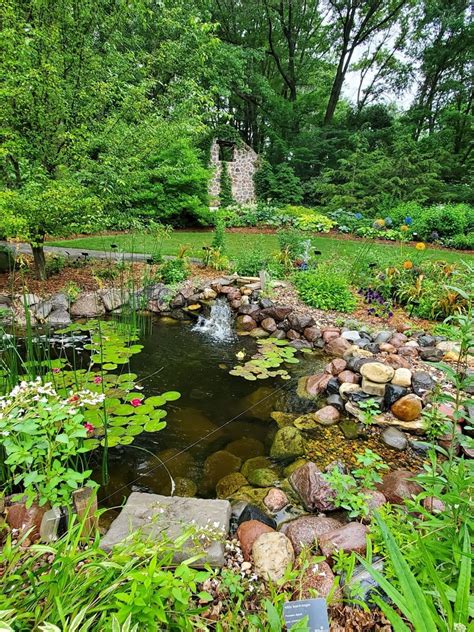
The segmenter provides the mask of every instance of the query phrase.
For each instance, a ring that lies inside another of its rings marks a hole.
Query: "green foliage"
[[[368,398],[367,400],[363,400],[358,403],[358,407],[362,410],[362,423],[367,426],[372,424],[375,420],[375,416],[380,413],[380,408],[376,401],[372,398]]]
[[[327,233],[335,226],[335,222],[325,215],[318,212],[314,209],[298,206],[287,205],[281,211],[293,219],[295,227],[300,230]]]
[[[103,395],[96,395],[87,390],[76,392],[63,400],[50,383],[43,385],[40,380],[33,382],[23,382],[7,396],[0,398],[0,451],[2,455],[2,476],[4,485],[16,488],[20,487],[27,500],[27,505],[37,502],[42,506],[50,502],[52,506],[71,505],[71,491],[84,485],[91,474],[91,470],[80,471],[76,466],[76,461],[79,455],[88,450],[84,445],[88,432],[82,407],[87,404],[94,406],[103,401]]]
[[[316,270],[312,271],[304,271],[296,273],[293,277],[293,281],[300,297],[307,305],[320,309],[327,310],[335,310],[343,312],[352,312],[356,307],[357,301],[350,289],[349,284],[345,277],[332,271],[329,267],[320,267]]]
[[[287,163],[283,163],[276,165],[273,169],[267,161],[263,161],[261,165],[255,174],[254,179],[258,198],[263,201],[270,201],[283,204],[297,204],[303,200],[303,191],[301,183],[292,166]]]
[[[211,248],[217,250],[222,254],[226,253],[225,252],[225,235],[226,223],[222,218],[218,216],[215,223],[215,227],[213,237],[211,244]]]
[[[227,226],[239,227],[250,226],[252,227],[261,225],[279,227],[288,223],[290,219],[283,211],[280,207],[263,202],[251,203],[240,205],[234,205],[230,206],[225,209],[219,209],[218,214],[225,222]]]
[[[166,285],[174,285],[182,282],[189,276],[189,268],[184,258],[177,258],[175,259],[170,259],[161,265],[157,274],[159,279]]]
[[[470,231],[465,234],[457,234],[450,238],[443,240],[443,244],[451,248],[462,250],[474,250],[474,231]]]
[[[220,206],[223,208],[233,205],[235,202],[233,198],[232,189],[232,181],[230,176],[227,162],[221,162],[220,183],[220,195],[219,193]]]
[[[325,478],[335,493],[335,502],[337,506],[346,509],[350,518],[363,517],[367,517],[370,512],[370,496],[367,492],[375,489],[376,485],[382,481],[381,473],[389,468],[383,461],[381,457],[367,448],[364,453],[356,456],[358,467],[350,473],[344,473],[335,465],[330,472],[324,475]]]

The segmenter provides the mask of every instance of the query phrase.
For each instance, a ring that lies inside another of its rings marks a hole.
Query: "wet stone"
[[[406,388],[392,384],[387,384],[385,387],[385,391],[383,401],[383,410],[389,410],[392,405],[398,400],[405,396],[408,392]]]
[[[331,394],[327,399],[327,404],[335,408],[341,413],[344,409],[344,402],[342,398],[339,394]]]
[[[394,449],[399,450],[405,450],[408,444],[408,442],[405,434],[393,427],[387,427],[383,432],[381,436],[383,442],[388,446]]]
[[[275,531],[271,527],[264,523],[257,520],[249,520],[240,524],[237,530],[236,535],[240,543],[244,558],[247,561],[251,559],[252,549],[254,543],[261,534]]]
[[[342,431],[346,439],[351,440],[357,439],[360,433],[358,424],[352,420],[346,419],[341,421],[339,425],[340,430]]]
[[[239,525],[247,521],[257,521],[261,522],[274,529],[276,528],[276,523],[274,519],[269,516],[258,507],[252,504],[247,504],[241,513],[238,519],[238,523]]]
[[[414,371],[412,378],[412,387],[415,394],[421,397],[435,388],[436,383],[429,373],[422,371]]]
[[[193,520],[198,527],[216,526],[224,535],[228,534],[231,511],[230,503],[225,500],[212,500],[192,498],[171,497],[133,492],[129,497],[119,516],[114,521],[106,535],[102,538],[100,546],[106,551],[110,551],[115,545],[121,543],[132,533],[139,531],[147,538],[158,540],[163,536],[172,541],[177,539]],[[221,538],[206,543],[202,550],[203,555],[194,564],[201,566],[206,563],[212,566],[224,566],[224,545]],[[195,544],[189,540],[174,556],[173,561],[179,563],[195,554]]]

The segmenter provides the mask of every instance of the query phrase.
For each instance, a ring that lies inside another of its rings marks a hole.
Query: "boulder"
[[[325,372],[330,374],[336,376],[345,370],[347,366],[347,362],[342,358],[334,358],[325,368]]]
[[[77,318],[93,318],[105,314],[105,308],[103,303],[99,294],[95,292],[86,292],[81,294],[71,307],[70,312],[71,316]]]
[[[329,426],[335,424],[339,421],[340,417],[340,412],[335,406],[327,405],[322,408],[315,413],[314,417],[318,423],[325,426]]]
[[[297,555],[306,547],[311,548],[316,547],[318,543],[318,539],[324,534],[337,529],[342,526],[341,522],[335,519],[322,516],[304,516],[283,524],[280,530],[288,537],[292,544],[294,550]]]
[[[308,511],[330,511],[336,508],[334,504],[335,493],[329,484],[325,479],[321,471],[313,462],[309,462],[294,471],[289,477],[289,481],[292,487],[302,500],[303,504]]]
[[[300,430],[312,430],[318,426],[318,422],[314,413],[310,413],[300,416],[294,420],[293,425]]]
[[[260,313],[262,319],[269,317],[274,319],[275,321],[280,322],[284,320],[293,310],[293,307],[277,306],[275,305],[269,308],[262,309]]]
[[[312,316],[305,314],[297,314],[296,312],[292,312],[287,317],[291,328],[301,333],[306,329],[314,325],[314,320]]]
[[[69,312],[65,309],[56,309],[50,313],[46,320],[46,323],[53,327],[63,327],[69,325],[72,321]]]
[[[306,378],[306,382],[305,389],[308,395],[312,397],[316,397],[325,391],[330,379],[331,379],[331,375],[327,373],[312,375]]]
[[[258,537],[265,533],[274,532],[274,529],[263,523],[256,520],[251,520],[241,523],[237,530],[236,535],[240,543],[243,555],[245,560],[251,560],[252,548],[254,543]]]
[[[340,602],[342,598],[342,592],[340,588],[336,588],[332,594],[333,588],[336,578],[327,561],[320,561],[308,566],[299,577],[299,583],[301,592],[300,599],[309,599],[314,598],[314,593],[318,598],[327,599],[332,592],[331,604]]]
[[[125,290],[117,288],[110,288],[101,292],[101,297],[104,304],[105,308],[107,312],[113,311],[117,309],[128,302],[129,298],[129,293]]]
[[[422,490],[421,486],[413,480],[415,474],[408,470],[402,469],[399,469],[386,473],[382,481],[378,486],[378,489],[384,494],[388,502],[395,504],[403,504],[405,499],[409,499],[419,494]]]
[[[409,393],[406,388],[399,386],[390,383],[385,386],[385,390],[383,402],[383,410],[389,410],[392,405],[397,401]]]
[[[269,516],[256,506],[250,503],[245,506],[240,515],[238,521],[239,526],[245,522],[250,521],[257,521],[263,523],[272,528],[272,530],[276,529],[276,523],[274,519]],[[267,493],[263,492],[263,497],[265,497]]]
[[[241,331],[250,331],[256,328],[257,324],[255,320],[249,315],[239,315],[236,320],[236,328]]]
[[[391,412],[399,419],[406,422],[415,420],[421,415],[422,409],[422,401],[416,394],[408,394],[396,401],[391,407]]]
[[[252,471],[262,468],[272,467],[272,463],[268,457],[262,456],[258,456],[249,459],[244,462],[241,468],[241,473],[248,479]]]
[[[406,435],[404,433],[393,427],[387,427],[382,433],[381,438],[384,443],[388,446],[394,449],[402,451],[407,448],[408,442]]]
[[[344,370],[338,374],[338,381],[341,383],[349,383],[356,384],[360,383],[361,379],[360,375],[357,374],[349,370]]]
[[[385,343],[390,341],[393,335],[393,331],[382,331],[378,333],[374,339],[374,342],[377,344]]]
[[[422,347],[419,353],[422,360],[430,362],[437,362],[442,359],[444,355],[443,351],[434,347]]]
[[[223,535],[208,536],[202,546],[202,555],[193,564],[199,567],[208,564],[212,566],[223,566],[225,562],[224,553],[224,536],[228,533],[231,513],[230,503],[225,500],[211,500],[207,499],[171,497],[136,492],[132,492],[118,517],[114,521],[106,535],[102,538],[100,547],[109,552],[114,546],[121,543],[139,530],[145,539],[158,540],[164,537],[173,543],[193,520],[197,528],[201,527],[206,528],[212,525]],[[173,555],[173,561],[176,565],[197,553],[195,543],[191,538]]]
[[[303,336],[310,342],[314,342],[319,339],[321,338],[321,331],[319,328],[315,327],[307,327],[309,328],[305,328],[303,332]]]
[[[216,485],[216,493],[218,498],[228,498],[239,489],[248,483],[247,479],[239,472],[234,472],[227,475],[220,479]]]
[[[42,322],[46,319],[53,310],[53,305],[51,300],[43,301],[34,307],[34,314],[39,321]]]
[[[259,468],[252,470],[249,474],[248,479],[249,483],[255,486],[260,487],[266,488],[275,485],[278,481],[278,476],[273,468]]]
[[[339,391],[340,396],[344,399],[346,399],[353,393],[361,393],[362,391],[362,387],[357,384],[345,383],[340,386]]]
[[[361,386],[363,392],[378,397],[384,397],[386,388],[386,383],[383,383],[372,381],[366,377],[363,377]]]
[[[203,473],[201,482],[203,491],[211,492],[215,490],[218,482],[227,475],[239,471],[242,463],[240,458],[229,452],[224,450],[219,450],[206,458],[203,468]]]
[[[332,340],[336,338],[340,337],[340,330],[336,328],[326,328],[322,330],[322,336],[324,343],[327,343]]]
[[[341,336],[352,344],[354,344],[358,342],[361,338],[359,331],[355,330],[346,330],[341,333]]]
[[[343,434],[346,439],[350,440],[357,439],[360,433],[359,429],[359,425],[354,421],[349,419],[345,419],[339,423],[339,427]]]
[[[322,535],[319,539],[319,547],[323,555],[330,558],[335,552],[342,550],[346,553],[354,552],[363,555],[366,550],[366,538],[368,530],[366,526],[358,522],[352,522]]]
[[[404,368],[399,368],[395,370],[394,376],[391,381],[393,385],[402,387],[406,388],[411,386],[412,374],[411,370]]]
[[[303,436],[297,428],[286,426],[276,432],[270,452],[270,456],[274,458],[294,458],[303,455],[305,451],[305,444]]]
[[[436,384],[435,380],[431,376],[430,374],[424,371],[415,371],[413,374],[411,383],[414,393],[420,397],[423,397],[427,393],[433,390]]]
[[[332,339],[326,343],[325,347],[325,351],[330,355],[338,357],[342,357],[347,350],[351,347],[351,344],[345,339],[339,336]]]
[[[273,513],[277,513],[289,504],[289,500],[286,494],[280,489],[276,488],[271,488],[263,500],[264,505],[269,511]]]
[[[255,572],[264,578],[273,581],[277,581],[283,577],[287,568],[293,564],[294,560],[294,552],[291,543],[283,533],[275,532],[273,533],[265,533],[259,536],[254,543],[252,549],[252,555],[254,563]]]
[[[362,365],[360,369],[361,375],[372,382],[384,384],[390,381],[394,376],[395,372],[393,368],[384,364],[380,362],[371,362]]]
[[[265,452],[265,448],[262,442],[251,437],[243,437],[245,438],[235,440],[226,445],[225,450],[244,460],[263,455]]]
[[[339,394],[332,394],[326,399],[327,404],[335,408],[341,413],[344,409],[344,402],[342,398]]]
[[[273,411],[271,414],[271,418],[275,421],[280,428],[286,426],[292,426],[294,421],[299,416],[294,413],[289,413],[278,411]]]
[[[446,509],[445,503],[441,500],[435,497],[431,496],[423,499],[422,503],[424,508],[432,514],[436,514],[443,513]]]
[[[299,340],[301,336],[299,332],[293,329],[289,329],[286,334],[286,337],[290,340]]]
[[[277,328],[277,325],[274,319],[268,317],[268,318],[263,319],[260,324],[263,329],[268,332],[271,333],[275,332]]]

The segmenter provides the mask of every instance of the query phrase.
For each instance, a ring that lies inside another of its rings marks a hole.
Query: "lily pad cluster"
[[[142,393],[137,374],[129,372],[117,373],[119,366],[123,369],[133,355],[139,353],[143,347],[135,342],[139,339],[137,333],[115,321],[90,321],[83,324],[76,323],[64,329],[61,333],[88,331],[91,343],[84,344],[84,349],[90,350],[91,354],[88,368],[72,368],[67,358],[54,359],[50,364],[51,373],[45,377],[53,383],[58,393],[67,398],[71,391],[82,389],[105,395],[104,400],[100,406],[85,406],[83,412],[86,425],[89,431],[89,436],[83,444],[89,451],[102,446],[130,445],[141,432],[158,432],[166,426],[164,419],[168,413],[161,407],[180,398],[180,393],[176,391],[169,391],[159,395],[147,397]]]
[[[289,345],[287,341],[270,338],[262,339],[257,342],[259,349],[257,353],[249,360],[243,364],[236,365],[229,373],[253,382],[258,379],[266,379],[272,377],[280,377],[286,380],[291,379],[287,370],[279,368],[282,364],[296,364],[300,361],[295,357],[297,350]]]

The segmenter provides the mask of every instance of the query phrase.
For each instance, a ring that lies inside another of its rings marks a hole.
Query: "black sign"
[[[284,604],[283,614],[287,628],[291,630],[293,626],[307,617],[308,629],[311,632],[329,632],[329,624],[326,600],[322,598],[288,602]]]

